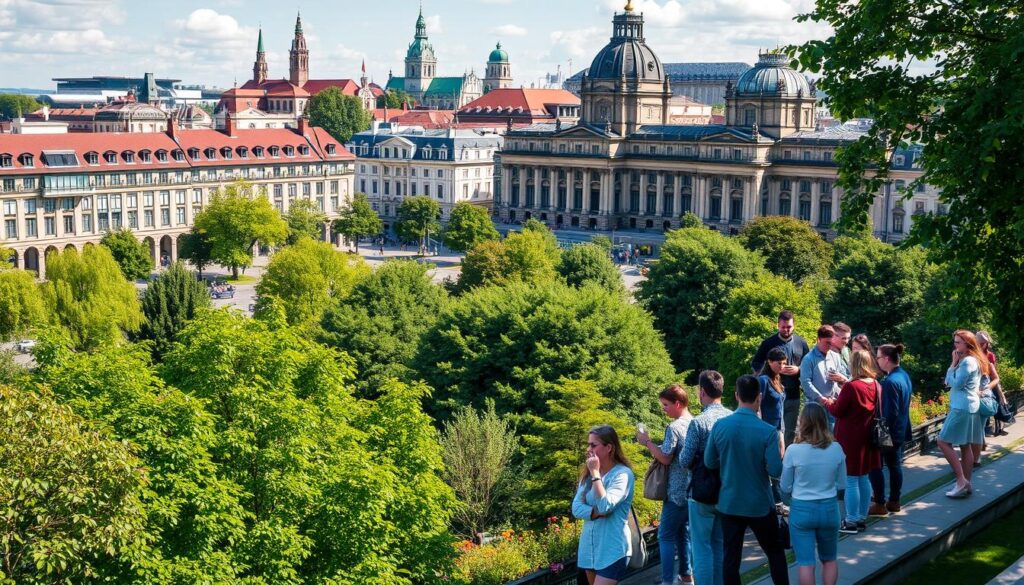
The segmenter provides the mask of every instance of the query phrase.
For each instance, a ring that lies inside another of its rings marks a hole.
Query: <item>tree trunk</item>
[[[232,271],[234,280],[238,280],[239,276],[239,272],[238,267],[237,265],[232,265]]]

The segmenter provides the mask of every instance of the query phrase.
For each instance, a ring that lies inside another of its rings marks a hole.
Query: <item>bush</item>
[[[948,411],[945,395],[941,395],[934,399],[929,399],[925,400],[915,394],[911,399],[910,414],[910,418],[912,426],[917,426],[935,418],[946,415]]]
[[[563,563],[576,555],[583,522],[563,518],[549,517],[545,528],[537,532],[528,531],[517,533],[510,530],[503,532],[499,539],[480,546],[465,540],[459,544],[459,556],[456,562],[457,567],[454,581],[467,585],[501,585],[541,569],[549,569],[557,573],[563,568]]]

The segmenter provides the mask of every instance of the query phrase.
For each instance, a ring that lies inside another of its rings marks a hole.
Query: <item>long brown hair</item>
[[[794,443],[805,443],[820,449],[824,449],[830,446],[834,439],[829,429],[825,408],[818,403],[808,402],[800,413]]]
[[[787,357],[784,351],[777,347],[769,351],[761,370],[757,375],[765,375],[769,378],[769,382],[775,390],[781,392],[783,389],[781,378],[781,374],[774,371],[770,365],[771,361],[786,361]]]
[[[960,337],[967,347],[967,353],[964,357],[968,355],[974,357],[978,363],[981,373],[986,376],[990,375],[989,361],[985,353],[981,350],[974,333],[968,330],[958,330],[954,332],[954,337]]]
[[[613,448],[611,454],[611,458],[614,463],[624,465],[632,470],[632,465],[628,459],[623,449],[618,435],[615,429],[610,425],[600,425],[592,428],[588,431],[588,435],[593,434],[597,436],[599,441],[604,445],[611,445]],[[585,461],[582,466],[579,481],[582,483],[589,473]]]

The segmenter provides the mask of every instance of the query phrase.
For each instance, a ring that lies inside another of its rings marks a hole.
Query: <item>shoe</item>
[[[869,507],[868,514],[870,516],[876,516],[883,517],[887,516],[889,512],[885,505],[877,502],[872,502]]]
[[[891,513],[897,513],[901,511],[901,505],[899,501],[890,501],[885,504],[886,509]]]
[[[858,532],[857,524],[848,522],[844,520],[839,528],[839,532],[843,534],[857,534]]]
[[[1003,430],[999,430],[996,434],[998,436],[1006,436],[1009,434],[1008,431]]]
[[[862,521],[854,523],[858,532],[862,532],[866,531],[867,527],[867,525],[865,521]]]
[[[950,498],[956,499],[965,498],[969,493],[970,485],[969,483],[959,487],[954,486],[952,490],[946,492],[945,495]]]

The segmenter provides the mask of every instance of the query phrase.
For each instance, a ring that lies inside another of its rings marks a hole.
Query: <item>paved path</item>
[[[1024,557],[1020,557],[1015,563],[993,579],[987,585],[1005,585],[1024,584]]]

